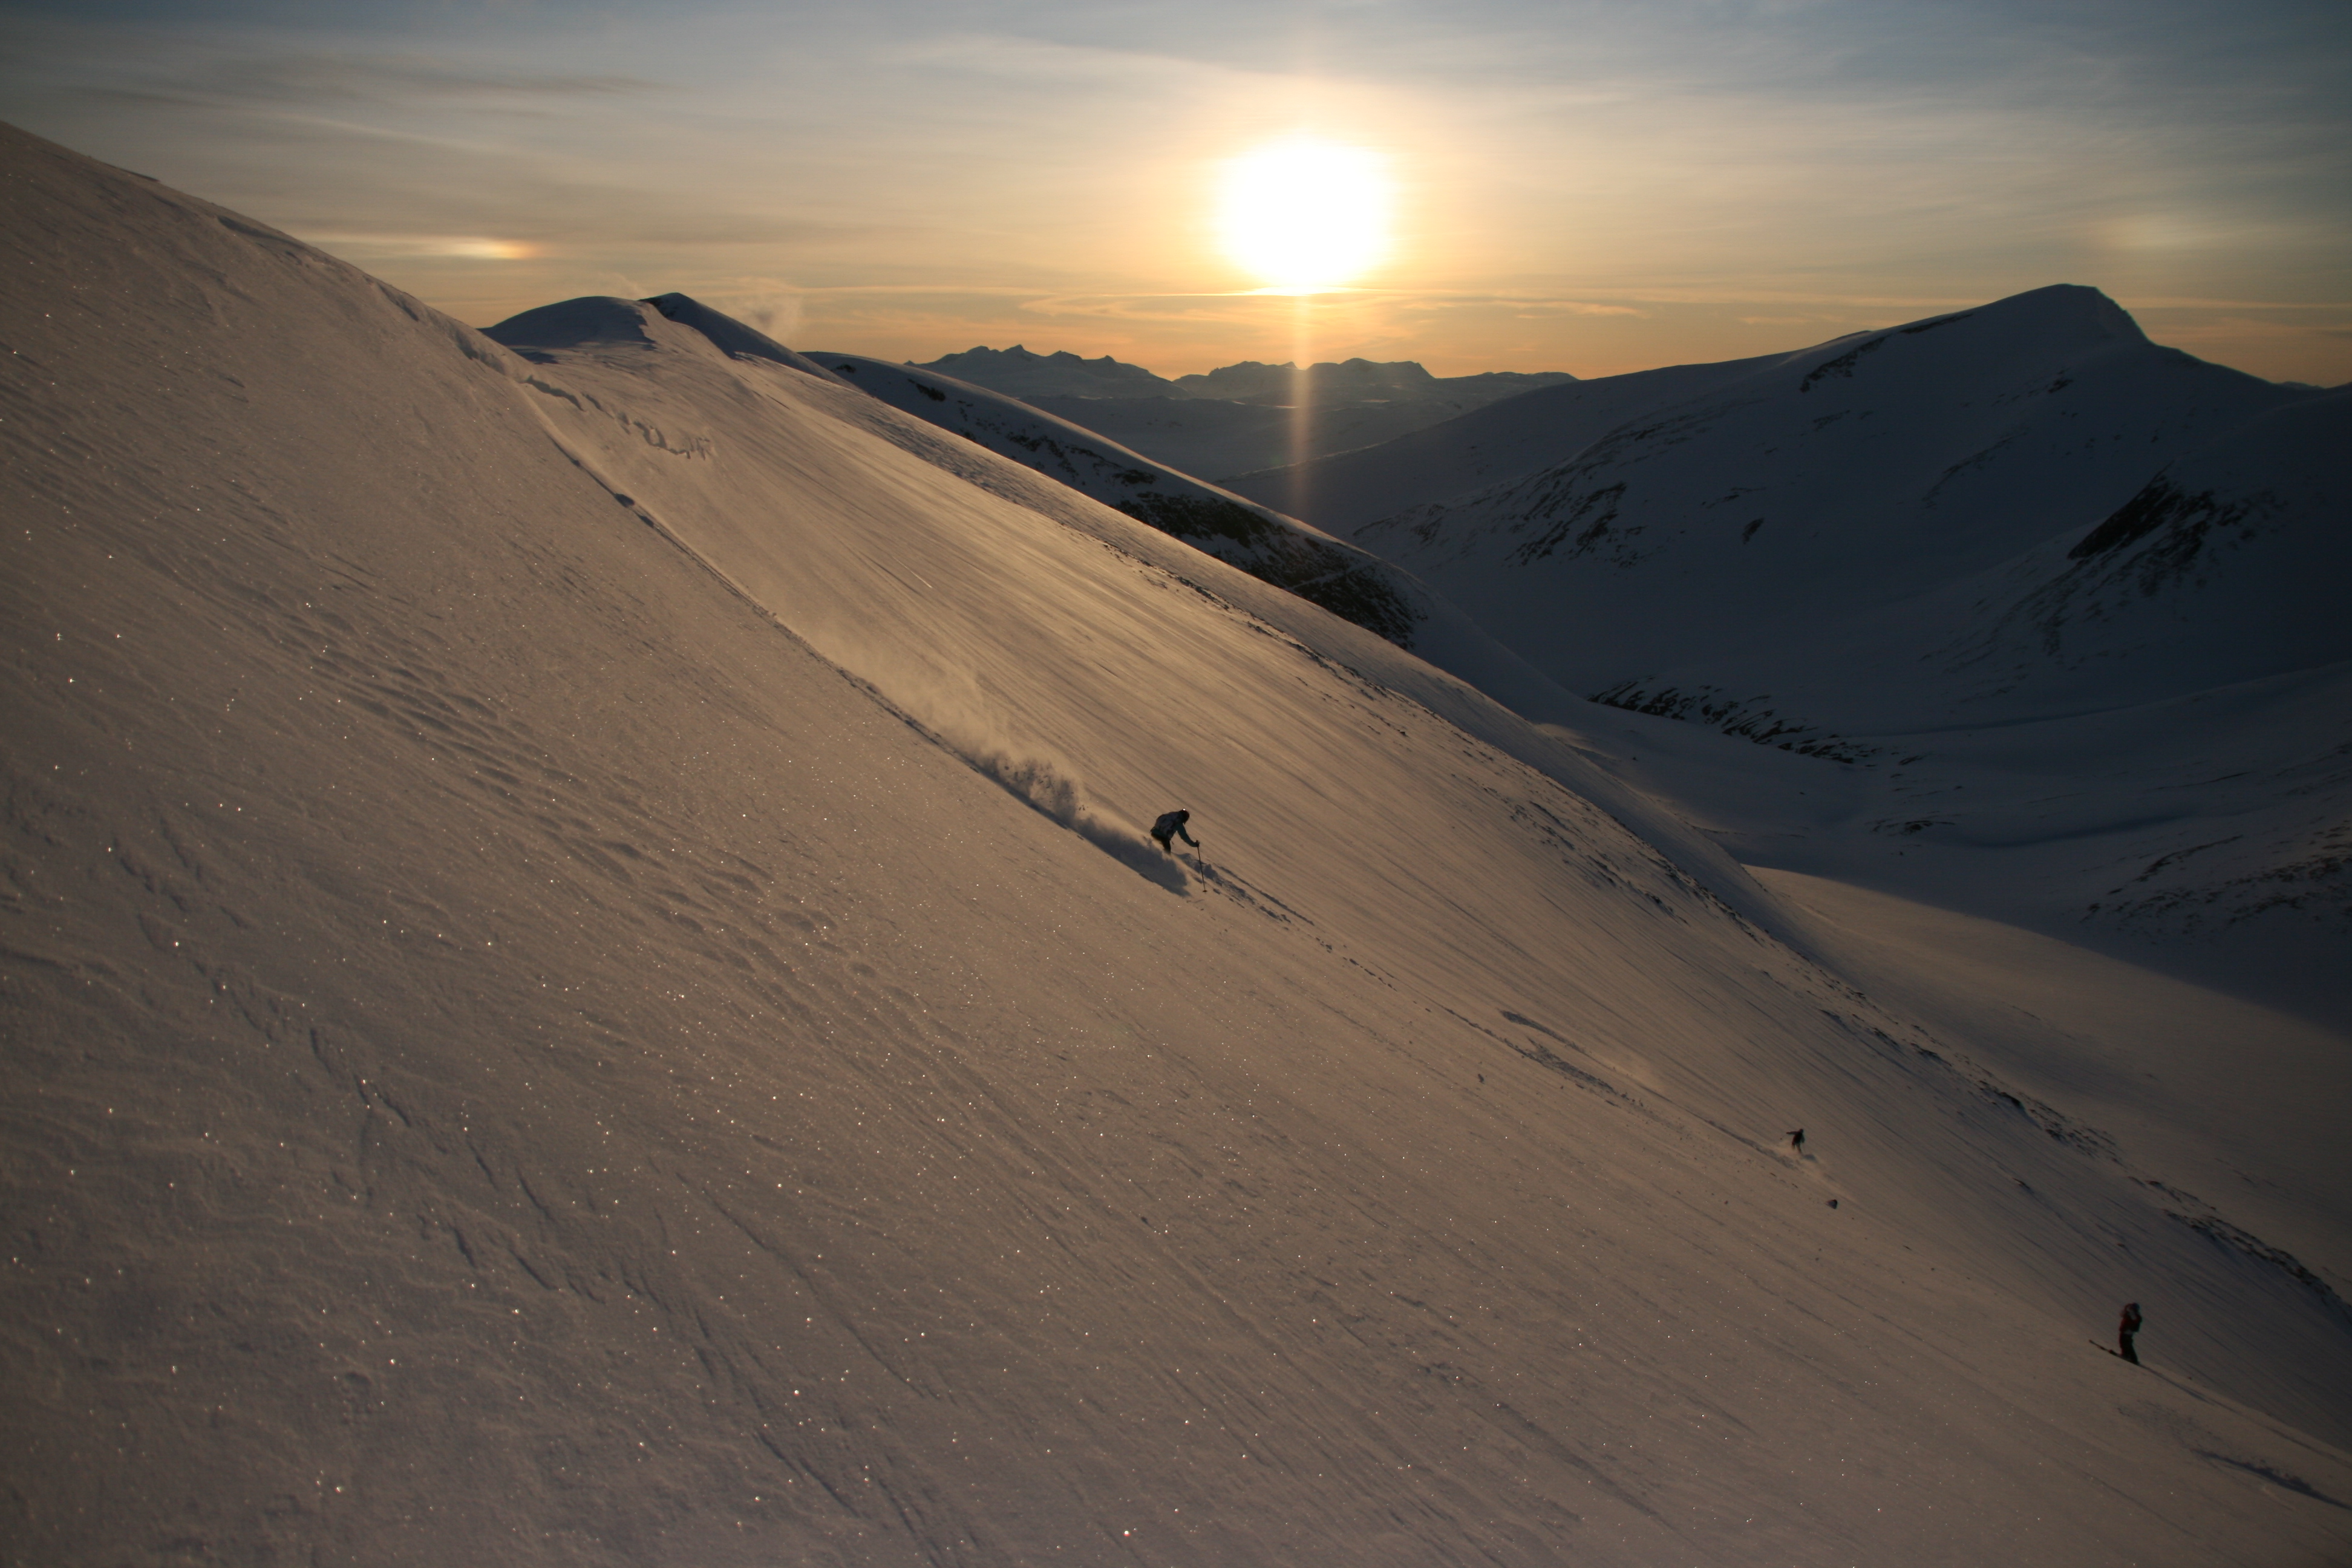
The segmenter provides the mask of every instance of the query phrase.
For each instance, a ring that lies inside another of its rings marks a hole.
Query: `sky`
[[[802,347],[922,361],[980,344],[1114,355],[1171,376],[1248,359],[1417,359],[1440,374],[1558,369],[1586,375],[1774,352],[2062,281],[2103,288],[2160,341],[2260,375],[2333,385],[2352,379],[2352,6],[2340,0],[1958,0],[1916,4],[1830,0],[1293,0],[1293,4],[877,0],[854,6],[692,0],[39,0],[0,6],[0,119],[279,226],[478,325],[563,297],[685,290]],[[1278,296],[1225,252],[1216,221],[1222,176],[1255,148],[1303,135],[1370,155],[1392,184],[1388,247],[1343,292]]]

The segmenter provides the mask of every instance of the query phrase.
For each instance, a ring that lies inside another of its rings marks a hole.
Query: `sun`
[[[1265,280],[1272,292],[1309,294],[1341,286],[1378,263],[1388,246],[1391,191],[1381,157],[1367,149],[1303,138],[1265,145],[1234,160],[1226,169],[1220,212],[1220,231],[1225,251],[1233,259]]]

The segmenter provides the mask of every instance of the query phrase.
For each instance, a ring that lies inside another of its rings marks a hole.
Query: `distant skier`
[[[1172,854],[1171,839],[1179,837],[1197,850],[1200,847],[1197,841],[1192,839],[1185,828],[1190,815],[1188,810],[1176,810],[1162,814],[1157,818],[1150,830],[1150,836],[1164,852]]]
[[[1792,1150],[1798,1156],[1802,1157],[1805,1131],[1801,1128],[1787,1134]]]
[[[2135,1364],[2139,1364],[2135,1347],[2135,1339],[2144,1321],[2138,1304],[2133,1301],[2123,1306],[2118,1327],[2119,1353],[2122,1358]]]

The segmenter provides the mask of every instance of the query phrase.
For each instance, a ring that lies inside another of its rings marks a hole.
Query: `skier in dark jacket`
[[[1164,852],[1172,853],[1171,838],[1180,837],[1187,844],[1198,849],[1198,842],[1191,838],[1185,828],[1190,815],[1188,810],[1175,810],[1161,815],[1155,822],[1150,831],[1151,837]]]
[[[2122,1358],[2138,1365],[2135,1346],[2135,1338],[2144,1321],[2138,1304],[2132,1301],[2122,1308],[2118,1329],[2119,1352]]]

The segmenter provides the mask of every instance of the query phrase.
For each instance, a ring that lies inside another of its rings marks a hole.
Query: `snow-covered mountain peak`
[[[1299,464],[1235,476],[1225,482],[1236,490],[1341,534],[1413,507],[1462,502],[1483,489],[1528,478],[1622,433],[1642,431],[1654,414],[1672,422],[1659,437],[1678,445],[1701,401],[1772,405],[1783,392],[1801,397],[1779,405],[1791,440],[1815,450],[1808,427],[1843,411],[1887,426],[1894,409],[1958,430],[1983,428],[2004,411],[2068,390],[2085,371],[2111,364],[2119,385],[2148,378],[2163,388],[2194,395],[2217,386],[2275,390],[2270,384],[2150,344],[2128,314],[2095,288],[2056,284],[1967,310],[1943,312],[1887,328],[1852,333],[1800,350],[1713,363],[1672,366],[1528,390],[1388,441]],[[1982,445],[2000,439],[1994,426]]]
[[[692,328],[720,351],[734,356],[765,359],[830,380],[831,374],[807,357],[790,349],[762,332],[681,292],[670,292],[639,301],[656,310],[668,321]]]
[[[671,351],[693,354],[764,360],[827,380],[836,379],[828,371],[759,331],[683,293],[674,292],[641,300],[608,296],[581,297],[526,310],[483,330],[484,335],[530,358],[541,359],[558,351],[603,350]]]
[[[1985,325],[2037,335],[2051,348],[2090,346],[2110,341],[2141,345],[2149,342],[2136,318],[2096,287],[2073,284],[2053,284],[2009,296],[1972,309],[1969,313],[1980,318]]]
[[[2159,367],[2241,380],[2251,386],[2268,384],[2151,344],[2127,313],[2095,289],[2060,284],[1980,307],[1939,314],[1877,331],[1852,334],[1791,355],[1751,374],[1747,384],[1768,395],[1789,382],[1811,403],[1870,407],[1882,416],[1890,405],[1953,410],[2011,405],[2035,395],[2055,395],[2092,368],[2121,354],[2133,361],[2137,374],[2156,374]],[[1790,418],[1818,418],[1824,410],[1791,405]]]
[[[1886,614],[1914,629],[1939,617],[1951,637],[1971,615],[1965,599],[1933,596],[2058,539],[2068,547],[2131,499],[2169,458],[2216,439],[2254,416],[2315,397],[2151,344],[2125,313],[2096,289],[2061,285],[1779,357],[1696,368],[1681,385],[1669,373],[1591,383],[1513,401],[1549,415],[1560,457],[1549,464],[1444,502],[1405,510],[1358,531],[1358,537],[1414,571],[1572,689],[1615,692],[1715,662],[1769,689],[1822,689],[1815,712],[1835,706],[1842,722],[1885,723],[1891,705],[1925,722],[1925,692],[1906,677],[1864,678],[1816,643],[1850,644],[1855,618]]]
[[[661,311],[645,301],[612,296],[583,296],[525,310],[482,330],[487,337],[519,351],[598,348],[669,349],[690,353],[709,353],[712,346],[704,335],[669,321]]]
[[[1956,339],[1971,342],[1975,353],[2061,356],[2092,352],[2114,343],[2146,344],[2148,341],[2131,315],[2096,287],[2061,284],[2047,286],[1979,305],[1937,313],[1887,327],[1853,331],[1781,357],[1787,364],[1810,367],[1864,344],[1942,333],[1946,349]],[[1973,323],[1967,333],[1948,331],[1962,322]]]

